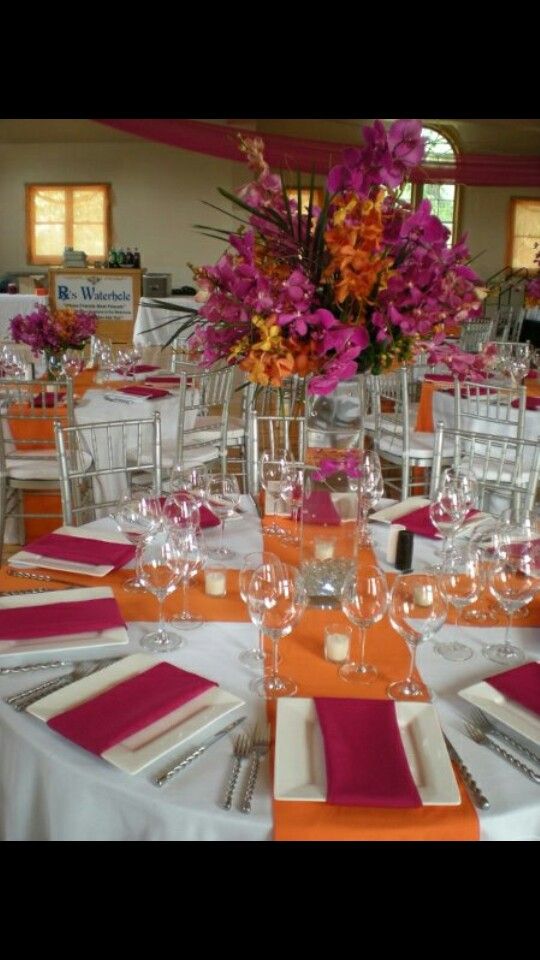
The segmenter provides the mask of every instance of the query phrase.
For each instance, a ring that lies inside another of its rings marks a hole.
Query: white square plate
[[[531,711],[512,700],[486,682],[483,681],[458,691],[458,695],[474,706],[480,709],[493,719],[500,722],[540,747],[540,717]]]
[[[99,632],[91,632],[22,640],[0,640],[0,661],[4,661],[6,657],[26,660],[34,658],[36,653],[62,653],[68,650],[83,651],[127,644],[129,639],[126,627],[115,627]],[[97,587],[65,590],[53,590],[48,593],[7,597],[0,598],[0,609],[22,608],[31,606],[37,616],[46,617],[46,607],[53,603],[66,603],[96,599],[115,598],[112,589],[107,587]]]
[[[277,714],[274,796],[280,800],[325,802],[327,789],[323,741],[314,700],[310,698],[283,698],[278,701]],[[396,702],[396,712],[400,732],[412,775],[423,805],[459,805],[461,801],[459,790],[444,742],[435,707],[429,703]]]
[[[38,566],[45,569],[81,574],[97,577],[104,577],[115,568],[110,565],[95,565],[47,557],[32,553],[27,550],[23,550],[11,556],[10,565],[21,568]],[[63,526],[52,532],[58,534],[102,541],[108,543],[116,543],[130,546],[129,542],[121,533],[105,533],[100,530],[98,536],[95,530],[84,529],[80,527]]]
[[[244,705],[244,701],[217,686],[212,688],[103,753],[102,758],[127,773],[135,774],[180,746],[189,746],[190,742],[204,733],[206,739],[223,724],[217,723]],[[46,722],[53,717],[103,692],[113,685],[145,671],[161,662],[150,654],[137,654],[125,658],[100,671],[73,683],[41,699],[27,708],[27,712]]]

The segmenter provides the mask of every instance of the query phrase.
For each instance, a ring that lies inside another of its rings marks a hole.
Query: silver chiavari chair
[[[59,464],[60,486],[64,524],[77,526],[110,513],[122,495],[138,488],[151,489],[160,495],[162,486],[161,459],[161,416],[157,412],[150,418],[91,423],[66,427],[55,421],[55,433]]]

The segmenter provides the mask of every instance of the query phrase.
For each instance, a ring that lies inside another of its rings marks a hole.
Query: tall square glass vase
[[[358,454],[363,445],[363,376],[339,384],[333,393],[323,396],[307,396],[306,401],[306,424],[307,446],[305,460],[304,494],[301,516],[301,552],[300,567],[311,605],[332,608],[340,605],[341,594],[346,577],[356,567],[358,551]]]

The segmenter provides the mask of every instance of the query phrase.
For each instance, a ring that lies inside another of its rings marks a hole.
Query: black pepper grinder
[[[396,549],[395,567],[402,572],[410,572],[412,568],[414,537],[410,531],[402,530],[398,533]]]

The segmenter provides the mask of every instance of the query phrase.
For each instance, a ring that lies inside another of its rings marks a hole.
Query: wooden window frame
[[[528,276],[533,277],[537,276],[539,271],[532,268],[518,267],[513,267],[512,265],[515,236],[515,220],[517,205],[521,202],[534,203],[538,204],[540,211],[540,196],[521,196],[510,198],[510,203],[507,226],[506,264],[514,270],[522,270],[527,272]]]
[[[63,256],[40,256],[35,253],[35,225],[33,199],[35,192],[42,189],[61,189],[66,191],[66,237],[65,246],[73,246],[72,238],[73,220],[73,191],[79,189],[99,189],[103,191],[105,200],[105,206],[104,227],[105,231],[104,246],[104,258],[107,257],[111,244],[112,231],[111,224],[111,184],[104,182],[80,182],[74,183],[70,182],[42,183],[33,182],[25,184],[26,240],[26,252],[28,264],[40,266],[54,266],[63,264]]]

